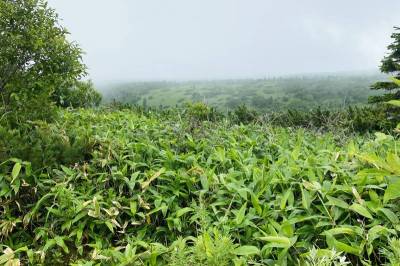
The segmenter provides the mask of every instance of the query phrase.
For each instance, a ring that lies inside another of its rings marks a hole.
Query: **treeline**
[[[232,109],[244,104],[261,112],[280,111],[289,109],[306,110],[320,106],[331,109],[336,109],[356,105],[366,105],[369,97],[381,95],[379,91],[370,90],[371,85],[378,80],[387,80],[385,76],[374,74],[366,74],[364,75],[322,75],[298,77],[251,80],[245,80],[182,82],[141,82],[112,85],[101,89],[104,96],[104,102],[109,103],[113,101],[154,107],[170,107],[181,106],[188,102],[194,102],[201,101],[216,107],[221,111]]]

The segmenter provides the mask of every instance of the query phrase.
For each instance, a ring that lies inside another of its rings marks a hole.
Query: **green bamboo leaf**
[[[289,237],[293,237],[295,231],[294,226],[291,222],[292,221],[286,221],[282,223],[280,232],[285,236]]]
[[[309,210],[310,208],[311,202],[311,198],[310,193],[306,190],[304,190],[302,185],[300,183],[300,187],[302,196],[302,205],[304,209]]]
[[[259,201],[256,195],[252,193],[251,194],[251,198],[252,204],[256,211],[258,215],[262,215],[262,208],[259,203]]]
[[[328,196],[327,197],[328,201],[329,199],[328,203],[325,204],[327,205],[331,205],[345,209],[348,209],[349,207],[349,205],[344,201],[340,199],[334,197]]]
[[[65,174],[66,173],[69,177],[70,176],[74,175],[74,171],[69,168],[65,167],[66,166],[61,165],[61,168]]]
[[[263,236],[265,237],[260,237],[257,239],[264,241],[269,242],[268,246],[270,247],[283,248],[289,248],[292,246],[292,242],[290,238],[282,236]]]
[[[114,234],[114,230],[113,225],[111,222],[107,221],[105,221],[105,225],[108,227],[112,234],[113,232]]]
[[[331,234],[329,235],[334,235],[345,234],[352,235],[356,234],[355,230],[351,228],[347,227],[336,227],[338,228],[333,228],[323,232],[322,235]]]
[[[363,206],[357,203],[355,203],[349,207],[349,209],[355,212],[356,212],[361,215],[370,219],[374,219],[373,218],[369,211]]]
[[[291,192],[291,191],[292,190],[288,189],[283,196],[281,200],[280,209],[283,210],[286,208],[287,202],[290,196]]]
[[[54,239],[48,239],[45,244],[43,248],[44,253],[45,252],[50,249],[56,245],[56,240]]]
[[[21,163],[17,162],[18,163],[15,163],[14,167],[13,167],[11,175],[12,179],[11,183],[13,183],[15,180],[19,175],[22,167]]]
[[[389,229],[385,227],[380,225],[377,225],[368,230],[368,241],[372,242],[376,239],[382,236],[386,236],[389,234],[396,234],[396,231],[392,229]]]
[[[134,216],[135,216],[135,215],[137,211],[137,202],[135,201],[131,201],[130,203],[130,207],[131,215]]]
[[[384,203],[386,203],[390,200],[392,200],[396,199],[400,197],[400,178],[393,183],[390,183],[385,191],[384,198]]]
[[[394,174],[396,175],[400,175],[400,157],[396,154],[392,153],[388,153],[386,158],[388,166],[390,167],[390,171]]]
[[[341,242],[337,240],[334,240],[333,247],[335,250],[340,251],[351,254],[357,255],[357,256],[361,254],[362,250],[363,249],[359,246],[351,246],[345,243]]]
[[[178,217],[178,218],[189,212],[193,211],[193,209],[188,207],[184,207],[186,208],[179,209],[176,213],[176,217]]]
[[[242,256],[247,256],[256,255],[260,253],[260,250],[255,246],[241,246],[235,249],[234,249],[232,253],[235,255]]]
[[[147,189],[150,185],[150,184],[164,173],[165,173],[166,169],[165,168],[161,168],[161,169],[148,179],[148,180],[141,183],[141,187],[143,191]]]
[[[247,207],[247,202],[246,202],[237,213],[236,216],[235,221],[237,225],[241,224],[244,221],[246,209]]]
[[[389,209],[385,208],[382,208],[378,210],[383,213],[389,220],[392,224],[396,225],[399,224],[399,219],[397,215],[392,211]]]
[[[64,252],[68,254],[69,252],[69,250],[66,244],[65,243],[63,238],[59,236],[56,236],[54,239],[57,245],[57,246],[61,247],[64,251]]]
[[[202,186],[204,190],[209,191],[209,182],[207,176],[205,174],[201,174],[200,177],[200,181]]]

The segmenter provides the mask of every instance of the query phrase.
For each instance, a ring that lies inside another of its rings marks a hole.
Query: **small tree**
[[[101,94],[95,90],[93,83],[90,81],[77,81],[72,87],[61,90],[56,91],[53,95],[53,99],[55,103],[59,106],[64,107],[70,107],[77,108],[81,107],[86,108],[98,106],[101,102],[102,98]]]
[[[400,80],[400,28],[395,26],[395,32],[391,36],[393,43],[388,46],[388,54],[384,58],[380,67],[380,70],[384,73],[389,74]],[[386,102],[391,100],[400,99],[400,86],[392,81],[386,82],[378,82],[374,84],[371,88],[377,90],[384,90],[388,92],[384,95],[376,96],[372,96],[369,101],[372,103]]]
[[[58,24],[58,16],[53,9],[49,8],[44,0],[0,0],[0,104],[3,114],[7,113],[8,117],[12,117],[12,121],[43,119],[49,119],[54,112],[54,95],[74,86],[79,79],[86,75],[86,67],[81,61],[82,50],[74,43],[67,40],[68,31]]]

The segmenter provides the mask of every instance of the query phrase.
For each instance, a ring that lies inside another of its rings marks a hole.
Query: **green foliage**
[[[351,262],[347,261],[345,255],[344,257],[342,252],[336,252],[335,250],[317,249],[314,247],[307,255],[304,261],[301,262],[300,265],[309,266],[340,266],[349,265],[350,263]]]
[[[78,81],[70,88],[66,88],[62,90],[57,91],[57,93],[53,95],[54,100],[58,106],[66,107],[81,108],[86,108],[98,106],[101,102],[102,98],[101,94],[95,90],[93,83],[90,81]]]
[[[399,62],[400,58],[400,32],[398,32],[400,29],[399,27],[395,27],[395,32],[390,36],[394,40],[393,41],[388,47],[388,55],[386,55],[382,61],[381,70],[383,73],[394,74],[396,78],[400,78],[398,75],[400,71],[400,66]]]
[[[234,253],[235,249],[235,246],[232,241],[228,236],[220,235],[222,234],[215,229],[213,233],[206,232],[194,239],[194,243],[190,246],[186,245],[186,243],[178,248],[176,241],[173,245],[177,247],[171,252],[171,256],[169,264],[174,266],[183,265],[203,265],[224,266],[233,265],[236,258]]]
[[[221,113],[216,110],[216,108],[211,107],[206,104],[202,102],[197,102],[195,103],[187,103],[185,108],[184,108],[182,113],[183,117],[187,119],[189,121],[190,129],[192,132],[197,131],[197,132],[202,131],[203,127],[203,122],[211,122],[216,121],[222,118],[223,116]]]
[[[241,105],[237,107],[233,110],[233,111],[229,113],[229,116],[232,121],[232,122],[240,124],[240,123],[247,124],[252,122],[256,122],[259,115],[258,114],[255,110],[253,110],[249,109],[246,105]]]
[[[400,100],[389,100],[387,103],[392,106],[395,106],[399,111],[398,107],[400,107]],[[392,78],[392,81],[399,86],[400,86],[400,80],[396,79],[397,78]],[[400,123],[399,123],[396,128],[395,130],[398,134],[400,131]]]
[[[188,103],[185,109],[187,114],[190,118],[190,119],[198,122],[205,121],[213,121],[217,119],[218,115],[217,111],[213,108],[204,103],[200,102],[195,102],[197,103]]]
[[[65,109],[55,124],[34,124],[39,132],[25,140],[22,132],[5,131],[15,141],[8,145],[4,140],[0,168],[0,261],[10,260],[23,264],[108,265],[293,265],[301,263],[305,265],[338,265],[342,263],[378,265],[398,262],[397,250],[399,234],[400,196],[397,189],[400,172],[400,160],[397,149],[399,141],[392,136],[379,133],[374,138],[343,136],[339,144],[334,135],[297,129],[275,128],[262,123],[241,125],[205,116],[210,110],[199,104],[191,110],[176,109],[160,111],[127,108],[71,111]],[[36,139],[43,148],[37,149],[44,154],[16,159],[18,153],[9,154],[25,141],[28,145]],[[202,133],[192,130],[194,117]],[[41,166],[39,162],[34,162],[36,156],[42,157]],[[61,156],[60,151],[75,150]]]
[[[66,37],[68,32],[58,24],[58,17],[54,10],[50,9],[45,1],[41,0],[1,0],[0,5],[0,94],[2,114],[7,116],[14,125],[27,120],[50,120],[54,114],[54,105],[51,99],[54,94],[58,94],[73,85],[79,79],[84,76],[86,67],[82,64],[81,59],[82,50],[74,43],[68,41]]]
[[[386,265],[400,265],[400,240],[398,239],[392,238],[394,239],[390,239],[388,247],[383,247],[381,250],[382,254],[387,258],[388,258],[388,263],[387,261]]]
[[[337,135],[341,133],[347,134],[356,132],[357,133],[364,133],[378,131],[390,131],[397,126],[394,120],[387,120],[387,111],[385,107],[380,106],[359,107],[355,106],[342,110],[331,110],[319,108],[313,109],[307,112],[295,110],[289,110],[285,112],[278,112],[265,114],[263,119],[264,123],[285,127],[305,128],[324,132],[328,131],[333,132]]]
[[[370,102],[375,103],[379,103],[386,102],[392,100],[396,100],[400,99],[400,85],[395,78],[400,78],[400,31],[399,33],[400,28],[395,27],[395,32],[391,36],[393,41],[388,47],[388,53],[382,61],[380,68],[383,73],[389,74],[396,77],[389,82],[379,82],[375,83],[372,87],[373,90],[384,90],[388,92],[384,95],[374,96],[370,98]],[[399,112],[393,112],[394,115],[399,116]],[[397,120],[400,120],[400,117],[397,117]]]
[[[64,127],[70,126],[71,121],[63,121],[63,116],[61,116],[58,123],[51,124],[44,122],[38,122],[25,126],[21,125],[16,129],[11,129],[5,126],[0,126],[0,162],[9,158],[18,158],[32,163],[33,168],[38,169],[46,167],[51,168],[60,164],[73,164],[90,158],[90,154],[96,145],[90,138],[91,130],[83,128],[78,128],[65,131]]]

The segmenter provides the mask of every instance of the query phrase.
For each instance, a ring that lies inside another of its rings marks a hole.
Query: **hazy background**
[[[279,75],[303,73],[375,70],[385,52],[395,25],[400,25],[400,0],[279,0],[96,0],[48,0],[49,4],[56,9],[62,20],[62,24],[68,28],[71,33],[71,39],[76,40],[86,52],[84,60],[89,67],[91,77],[95,82],[139,80],[178,80],[201,79],[250,78],[261,78]]]

